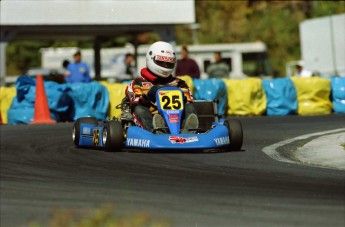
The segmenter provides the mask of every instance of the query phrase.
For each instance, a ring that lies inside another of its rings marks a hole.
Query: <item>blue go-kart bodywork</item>
[[[151,132],[140,127],[135,124],[128,108],[123,108],[126,103],[122,102],[122,113],[121,118],[102,122],[98,122],[93,118],[89,117],[85,118],[81,118],[76,121],[73,128],[73,139],[76,146],[81,147],[103,148],[107,151],[117,151],[130,148],[149,149],[201,149],[230,148],[234,150],[240,150],[243,142],[243,133],[240,121],[223,119],[218,117],[216,102],[210,101],[195,101],[194,105],[197,111],[201,128],[194,129],[190,129],[187,133],[181,134],[181,129],[182,117],[184,109],[183,94],[179,88],[173,87],[164,87],[157,90],[156,95],[156,104],[159,112],[163,117],[167,127]],[[160,130],[164,130],[164,134],[156,133]]]

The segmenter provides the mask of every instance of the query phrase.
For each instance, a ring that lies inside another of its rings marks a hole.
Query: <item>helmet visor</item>
[[[175,58],[163,56],[158,55],[156,56],[155,56],[153,60],[155,64],[157,64],[159,66],[164,67],[162,68],[173,69],[175,66],[176,60]]]

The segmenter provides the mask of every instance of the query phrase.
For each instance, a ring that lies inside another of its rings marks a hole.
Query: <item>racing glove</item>
[[[140,100],[140,103],[145,106],[150,107],[151,105],[151,103],[147,95],[146,94],[142,94],[142,95],[139,100]]]
[[[156,93],[159,88],[162,88],[156,85],[155,85],[151,87],[147,94],[148,98],[148,100],[152,103],[156,103]]]

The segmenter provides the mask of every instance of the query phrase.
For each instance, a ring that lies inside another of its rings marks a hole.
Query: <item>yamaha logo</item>
[[[143,139],[129,138],[127,140],[127,144],[128,146],[139,147],[148,148],[150,145],[150,140]]]
[[[230,140],[228,136],[224,137],[215,138],[214,141],[216,142],[217,146],[220,146],[230,144]]]

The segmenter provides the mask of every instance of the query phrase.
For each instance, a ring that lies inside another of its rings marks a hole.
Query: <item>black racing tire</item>
[[[80,124],[83,123],[90,124],[96,126],[98,125],[98,121],[93,117],[84,117],[77,119],[74,124],[72,133],[72,137],[74,144],[78,147],[79,147],[80,135]]]
[[[124,134],[122,125],[120,121],[113,120],[105,123],[103,130],[103,136],[102,138],[105,149],[105,151],[109,152],[112,151],[119,151],[122,149],[124,142]]]
[[[241,149],[243,142],[243,131],[241,122],[237,120],[226,120],[224,123],[224,125],[228,128],[229,132],[230,144],[230,149],[233,150],[237,151],[241,150]]]

